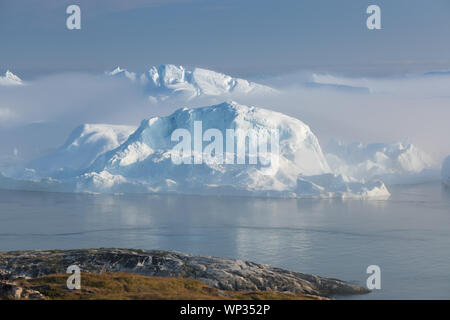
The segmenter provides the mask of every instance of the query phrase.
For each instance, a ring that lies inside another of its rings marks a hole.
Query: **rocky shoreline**
[[[178,277],[198,280],[214,288],[232,291],[272,291],[328,297],[338,295],[364,294],[370,292],[365,288],[350,284],[343,281],[290,271],[248,261],[225,258],[197,256],[171,251],[104,248],[99,249],[51,250],[40,250],[0,252],[0,292],[7,290],[13,296],[17,298],[24,297],[39,298],[39,292],[23,292],[14,283],[19,280],[36,278],[48,275],[66,273],[67,266],[74,265],[79,266],[82,272],[98,274],[116,272],[123,272],[156,277]]]

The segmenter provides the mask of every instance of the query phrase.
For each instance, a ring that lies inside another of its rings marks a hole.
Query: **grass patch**
[[[223,300],[275,300],[279,299],[284,300],[313,300],[318,298],[313,296],[266,291],[249,292],[245,291],[225,291],[214,288],[196,280],[182,278],[164,277],[153,277],[140,275],[129,273],[107,273],[101,274],[81,273],[81,290],[68,290],[66,284],[69,274],[60,274],[50,275],[32,279],[22,280],[17,283],[21,286],[38,291],[52,299],[65,300],[93,300],[97,299],[106,300],[196,300],[202,299],[209,300],[214,300],[218,299]]]

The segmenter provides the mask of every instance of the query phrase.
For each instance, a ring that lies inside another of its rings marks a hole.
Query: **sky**
[[[168,63],[180,65],[205,67],[241,77],[264,77],[301,70],[330,72],[353,76],[371,75],[376,76],[450,69],[450,1],[446,0],[342,0],[338,1],[322,0],[132,0],[125,1],[114,0],[0,0],[0,72],[10,69],[25,79],[45,74],[71,71],[97,73],[120,65],[140,72],[153,65]],[[66,7],[71,4],[79,4],[82,16],[82,30],[67,30],[66,25]],[[382,30],[368,30],[366,26],[366,7],[375,3],[381,7]]]

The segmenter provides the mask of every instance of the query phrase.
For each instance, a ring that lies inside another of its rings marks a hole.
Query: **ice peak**
[[[183,66],[176,66],[172,64],[164,64],[157,67],[152,67],[149,72],[151,77],[154,81],[155,85],[162,86],[172,85],[173,84],[185,82],[185,70]]]
[[[134,72],[130,72],[126,69],[124,69],[119,66],[118,65],[115,69],[109,72],[106,72],[107,75],[111,76],[115,76],[124,77],[134,81],[135,79],[136,81],[136,75]]]
[[[113,75],[126,71],[119,66],[117,66],[114,70],[108,73],[108,74]]]
[[[4,77],[0,75],[0,85],[19,85],[23,84],[22,80],[16,75],[9,70],[8,69],[5,73]]]

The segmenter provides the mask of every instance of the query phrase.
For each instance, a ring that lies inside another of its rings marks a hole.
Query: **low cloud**
[[[349,78],[325,74],[319,75],[302,73],[297,75],[293,74],[286,76],[287,81],[279,76],[273,83],[278,87],[283,89],[283,94],[275,97],[260,99],[250,99],[242,96],[242,102],[250,103],[282,112],[295,117],[307,123],[318,136],[323,147],[331,139],[339,139],[349,142],[361,142],[365,143],[409,141],[427,152],[439,163],[445,155],[450,154],[450,128],[449,124],[450,114],[450,74],[444,74],[432,76],[426,75],[407,76],[392,78]],[[271,85],[269,78],[265,83]]]
[[[87,122],[137,122],[143,115],[151,113],[144,94],[130,82],[103,76],[71,73],[45,77],[29,82],[25,86],[5,87],[0,87],[0,108],[9,110],[16,115],[14,120],[7,125],[14,126],[38,122],[56,122],[71,125]]]
[[[12,111],[8,108],[0,108],[0,124],[3,121],[7,121],[11,119],[14,115]]]

